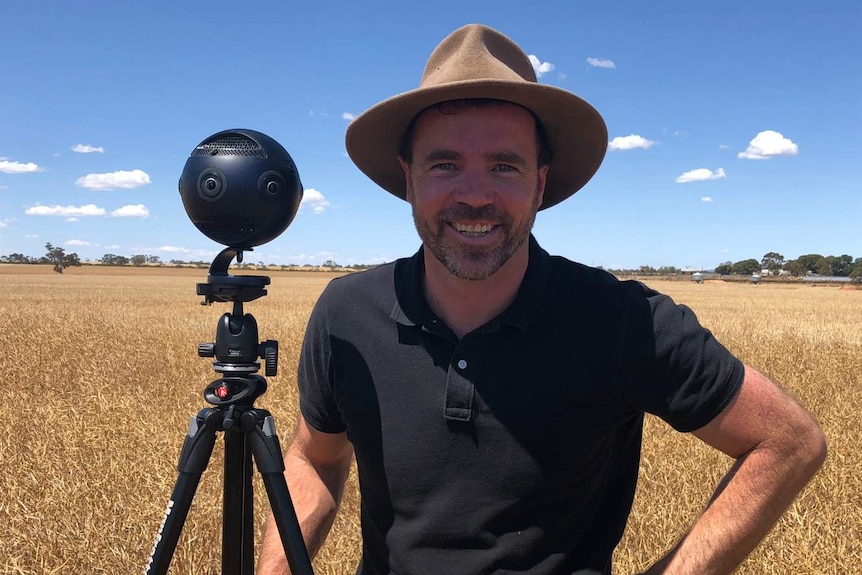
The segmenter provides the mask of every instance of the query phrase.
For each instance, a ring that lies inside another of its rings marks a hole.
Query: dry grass
[[[84,573],[133,573],[142,571],[176,475],[176,461],[189,418],[205,405],[200,392],[216,376],[206,360],[196,357],[196,343],[211,340],[219,316],[228,310],[226,305],[199,306],[194,284],[205,280],[206,270],[113,270],[99,267],[71,269],[61,276],[44,267],[0,266],[4,297],[0,300],[4,414],[0,428],[0,574]],[[688,305],[734,352],[783,384],[816,414],[827,433],[831,450],[827,463],[766,540],[739,572],[749,574],[850,574],[862,572],[862,442],[860,378],[862,371],[862,292],[803,286],[655,283],[656,287]],[[654,420],[648,420],[642,467],[642,480],[626,536],[616,555],[617,573],[633,573],[670,546],[701,507],[730,461]],[[284,446],[295,421],[295,368],[299,346],[311,306],[332,274],[271,272],[270,295],[245,306],[259,320],[260,337],[280,340],[280,372],[258,404],[274,412]],[[178,574],[220,573],[221,487],[221,440],[204,476],[169,571]],[[356,486],[352,476],[342,514],[315,565],[318,574],[352,573],[359,553]],[[268,507],[260,481],[255,486],[258,531]]]

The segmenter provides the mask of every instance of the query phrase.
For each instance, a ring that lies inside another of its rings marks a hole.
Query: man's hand
[[[346,433],[332,434],[320,432],[311,426],[300,416],[294,438],[285,455],[285,476],[309,556],[313,558],[323,543],[335,517],[349,471],[353,453],[352,444],[346,439]],[[289,568],[274,518],[270,514],[261,548],[260,558],[257,574],[262,575],[289,575]]]

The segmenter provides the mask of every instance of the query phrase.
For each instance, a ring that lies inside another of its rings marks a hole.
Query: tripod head
[[[204,396],[208,403],[218,406],[239,404],[250,405],[266,391],[266,380],[255,375],[260,369],[259,357],[264,359],[266,377],[277,375],[278,351],[278,342],[274,340],[258,341],[258,323],[251,314],[243,312],[243,303],[257,299],[266,295],[265,286],[271,282],[268,276],[231,276],[227,269],[235,256],[239,262],[242,258],[242,249],[227,247],[218,254],[211,265],[206,283],[197,283],[197,294],[205,297],[201,305],[210,305],[214,302],[233,302],[233,312],[223,314],[217,326],[215,342],[202,343],[198,344],[198,356],[203,357],[214,357],[213,367],[215,371],[226,376],[213,382],[205,389]]]

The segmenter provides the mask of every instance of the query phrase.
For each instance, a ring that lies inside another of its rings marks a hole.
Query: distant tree
[[[822,255],[818,254],[806,254],[798,257],[796,261],[808,272],[813,273],[820,273],[824,275],[829,275],[830,271],[828,271],[828,263]],[[821,271],[825,265],[827,270],[825,274]]]
[[[862,258],[856,258],[854,262],[853,268],[849,275],[850,278],[855,282],[862,282]]]
[[[657,273],[660,275],[676,275],[682,271],[673,266],[662,266],[658,268]]]
[[[8,258],[5,260],[9,263],[33,263],[31,258],[25,255],[18,253],[13,253],[6,257]]]
[[[799,260],[792,260],[785,263],[784,269],[793,275],[797,277],[805,275],[808,270],[806,268]]]
[[[147,262],[148,264],[152,264],[161,265],[162,263],[159,256],[147,256]]]
[[[849,276],[854,267],[854,262],[853,257],[847,254],[844,254],[840,256],[829,256],[825,258],[829,265],[831,275],[845,277]]]
[[[638,267],[637,273],[640,275],[654,275],[658,272],[656,269],[647,265],[643,265]]]
[[[53,271],[62,274],[64,269],[71,266],[80,267],[81,263],[77,253],[66,254],[64,249],[60,247],[55,247],[50,243],[46,243],[45,247],[47,252],[44,258],[48,263],[53,265]]]
[[[325,261],[322,265],[323,267],[334,268],[341,267],[333,260],[330,259]]]
[[[750,259],[739,261],[733,264],[732,269],[732,273],[742,275],[750,275],[760,271],[761,269],[760,262],[752,258]]]
[[[784,256],[776,252],[767,252],[761,260],[761,265],[762,269],[767,269],[772,274],[776,275],[784,266],[786,262]]]
[[[142,254],[136,254],[131,257],[129,261],[132,265],[140,267],[147,263],[147,256]]]
[[[716,266],[714,272],[721,275],[728,275],[732,273],[732,266],[733,266],[732,262],[728,261]]]
[[[129,258],[123,256],[112,254],[105,254],[99,261],[104,265],[129,265]]]

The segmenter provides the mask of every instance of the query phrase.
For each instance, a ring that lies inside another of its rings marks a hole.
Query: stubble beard
[[[432,222],[418,214],[414,204],[412,212],[415,226],[423,244],[447,270],[457,278],[472,281],[481,281],[489,278],[503,267],[530,236],[538,207],[538,192],[532,209],[527,218],[517,228],[510,214],[500,211],[494,206],[485,206],[478,208],[462,205],[450,208],[437,214]],[[502,241],[495,245],[487,247],[479,247],[467,245],[456,242],[447,244],[445,239],[446,229],[455,221],[492,221],[502,230],[503,236]]]

